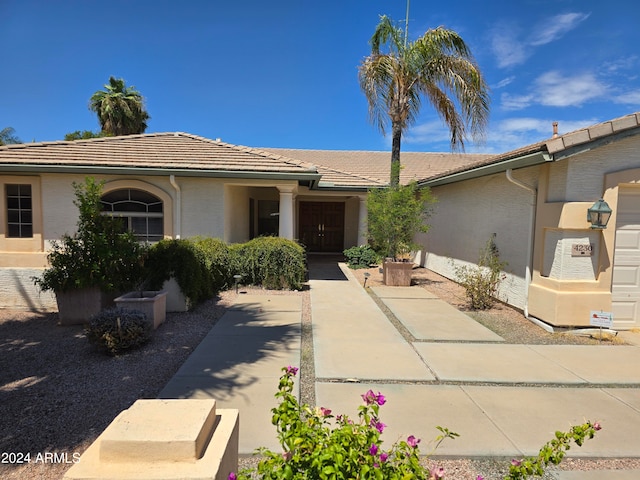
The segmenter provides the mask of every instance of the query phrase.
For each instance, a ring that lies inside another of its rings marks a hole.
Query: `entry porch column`
[[[293,240],[294,238],[294,207],[293,196],[296,186],[294,185],[288,185],[284,186],[280,185],[277,186],[280,195],[279,202],[279,236],[285,238]]]
[[[362,195],[358,196],[359,202],[358,229],[358,246],[365,245],[368,243],[368,237],[367,232],[368,228],[367,219],[368,215],[367,202],[367,195]]]

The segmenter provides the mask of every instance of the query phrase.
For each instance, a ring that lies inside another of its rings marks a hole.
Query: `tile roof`
[[[35,168],[76,167],[89,167],[140,170],[176,171],[212,175],[249,175],[256,173],[321,176],[319,186],[327,188],[364,189],[388,184],[390,169],[390,152],[374,151],[316,150],[274,148],[254,148],[234,145],[180,132],[133,135],[85,140],[34,143],[0,146],[0,169],[12,169],[16,171],[23,166]],[[509,168],[510,162],[534,154],[544,154],[559,159],[595,141],[608,141],[618,134],[640,134],[640,112],[574,131],[498,155],[484,154],[401,152],[401,183],[436,180],[463,172],[477,171],[482,176],[481,170],[489,165],[495,170],[504,165],[503,169]]]
[[[598,141],[606,141],[613,138],[616,133],[640,133],[640,112],[631,114],[573,131],[557,136],[501,154],[495,155],[455,167],[447,171],[436,173],[422,179],[423,181],[434,180],[451,175],[505,162],[536,153],[546,153],[556,160],[565,157],[570,154],[574,148],[579,151],[580,147],[585,147],[589,144]],[[505,170],[510,167],[504,167]]]
[[[328,170],[335,169],[351,177],[340,181],[348,181],[354,177],[370,181],[369,186],[377,186],[389,184],[391,152],[375,151],[315,150],[272,148],[266,148],[262,150],[312,163],[318,166],[319,172],[323,174],[322,182],[331,176]],[[437,153],[412,152],[401,152],[401,183],[407,183],[412,180],[418,180],[440,174],[455,168],[462,167],[491,158],[495,155],[485,154]]]
[[[127,168],[208,171],[284,173],[317,173],[317,168],[310,163],[253,148],[239,146],[184,133],[177,132],[109,137],[85,140],[30,143],[11,145],[0,147],[0,167],[14,165],[84,167]]]

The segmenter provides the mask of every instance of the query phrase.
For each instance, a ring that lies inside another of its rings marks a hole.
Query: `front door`
[[[301,202],[299,214],[300,241],[306,247],[308,252],[341,252],[344,248],[344,218],[345,204],[342,202]]]
[[[640,189],[626,189],[620,188],[616,226],[616,233],[612,288],[612,309],[614,316],[614,328],[629,329],[640,326]]]

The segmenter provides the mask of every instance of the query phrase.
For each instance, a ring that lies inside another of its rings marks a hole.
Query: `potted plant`
[[[431,212],[435,199],[428,188],[419,189],[416,182],[412,182],[407,185],[399,185],[370,191],[367,199],[368,215],[368,234],[373,247],[379,254],[385,258],[383,265],[383,280],[386,285],[403,286],[409,286],[411,282],[411,272],[414,264],[410,261],[411,253],[421,247],[414,242],[415,235],[420,232],[427,232],[430,226],[425,223]]]
[[[40,277],[34,279],[34,283],[43,291],[54,291],[58,305],[59,324],[73,324],[86,323],[91,316],[113,303],[113,298],[139,284],[142,272],[145,247],[136,241],[135,237],[129,232],[125,232],[120,219],[102,214],[102,210],[100,201],[103,183],[88,177],[83,184],[74,182],[73,186],[76,198],[73,203],[79,208],[79,218],[76,232],[72,235],[66,234],[58,241],[52,241],[52,248],[48,256],[49,266]]]

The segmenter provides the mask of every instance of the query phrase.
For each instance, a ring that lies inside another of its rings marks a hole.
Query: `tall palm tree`
[[[125,135],[143,133],[147,127],[147,121],[150,117],[144,107],[144,100],[142,96],[133,86],[126,88],[124,79],[117,79],[111,75],[108,84],[104,85],[105,89],[95,92],[90,99],[89,109],[96,113],[103,133],[107,135]]]
[[[15,135],[15,130],[11,127],[7,127],[0,130],[0,146],[5,145],[22,143],[20,139]]]
[[[452,150],[463,150],[469,129],[473,140],[480,140],[483,136],[488,121],[489,109],[488,87],[466,44],[456,32],[440,27],[429,30],[413,42],[408,42],[402,29],[394,25],[387,16],[382,16],[370,41],[372,53],[364,59],[359,68],[360,85],[367,98],[371,122],[385,134],[389,123],[391,124],[392,144],[390,185],[395,186],[399,184],[401,139],[403,134],[415,121],[420,109],[423,97],[427,99],[450,130]],[[389,50],[384,54],[381,49],[386,46]]]

